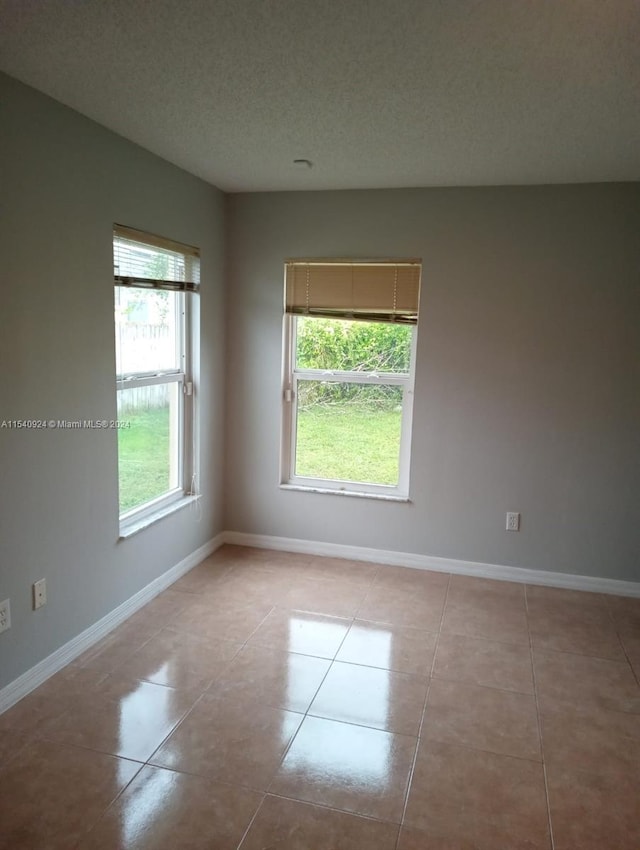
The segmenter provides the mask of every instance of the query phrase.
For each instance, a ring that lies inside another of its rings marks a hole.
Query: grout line
[[[616,630],[617,635],[627,662],[636,681],[640,688],[640,665],[637,673],[635,667],[631,660],[623,641],[622,637],[618,631]]]
[[[410,767],[405,794],[400,824],[400,828],[396,842],[396,850],[398,849],[402,829],[404,825],[408,803],[420,746],[431,685],[441,633],[442,626],[447,605],[451,583],[451,574],[449,574],[438,629],[436,633],[436,638],[431,667],[427,682],[427,687],[425,695],[420,723],[419,725],[414,756]]]
[[[259,813],[263,807],[265,802],[267,798],[267,793],[262,791],[263,795],[262,799],[257,807],[246,828],[236,846],[236,850],[240,850],[240,848],[257,818]]]
[[[525,606],[527,618],[527,625],[529,637],[530,656],[536,713],[537,724],[540,748],[547,812],[549,835],[551,846],[551,850],[555,850],[555,842],[553,832],[547,772],[543,742],[541,714],[540,710],[535,666],[534,659],[534,650],[531,629],[529,623],[528,595],[526,586],[525,585]]]
[[[280,793],[266,792],[268,796],[311,807],[316,807],[350,817],[357,818],[382,824],[395,826],[399,828],[400,824],[397,820],[387,819],[349,810],[338,808],[329,804],[292,797]],[[272,850],[271,845],[264,850]],[[314,850],[314,848],[309,848],[309,850]]]
[[[307,707],[295,732],[288,744],[272,777],[267,788],[267,793],[269,793],[277,774],[285,760],[306,718],[313,715],[309,715],[309,710],[318,694],[335,662],[335,659],[348,635],[355,621],[355,617],[353,617],[347,630],[335,652],[331,659],[322,659],[329,661],[329,665],[323,677]]]

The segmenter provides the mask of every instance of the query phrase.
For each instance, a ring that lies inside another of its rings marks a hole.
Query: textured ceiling
[[[307,0],[4,0],[0,0],[0,68],[170,161],[228,191],[514,184],[636,180],[640,178],[640,0]],[[313,160],[312,170],[293,166],[294,157]]]

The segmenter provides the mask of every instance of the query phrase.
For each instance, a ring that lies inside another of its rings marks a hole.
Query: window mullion
[[[360,383],[364,385],[395,385],[400,386],[409,384],[409,375],[402,373],[371,373],[352,371],[336,371],[303,369],[297,369],[292,373],[300,380],[320,381],[330,383]]]

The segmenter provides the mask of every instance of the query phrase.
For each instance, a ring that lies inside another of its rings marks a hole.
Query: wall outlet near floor
[[[0,603],[0,632],[6,631],[11,628],[10,605],[10,600],[6,599]]]
[[[47,601],[46,580],[44,578],[33,583],[33,609],[36,610],[45,605]]]
[[[520,531],[520,513],[516,512],[506,512],[506,531]]]

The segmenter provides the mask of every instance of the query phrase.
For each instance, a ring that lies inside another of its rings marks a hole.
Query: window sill
[[[280,484],[280,489],[294,491],[334,495],[342,497],[353,497],[393,502],[410,503],[411,499],[407,496],[346,490],[341,490],[322,487],[316,487],[293,484]]]
[[[164,518],[190,505],[194,504],[201,498],[200,495],[189,495],[180,498],[173,502],[144,517],[132,518],[120,524],[119,540],[127,539]]]

